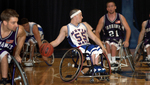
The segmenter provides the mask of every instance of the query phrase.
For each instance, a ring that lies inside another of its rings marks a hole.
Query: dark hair
[[[28,23],[28,19],[26,18],[22,18],[21,21],[21,25],[24,24]]]
[[[106,7],[108,3],[114,3],[115,7],[116,6],[115,2],[111,0],[110,0],[106,3]]]
[[[74,9],[70,11],[70,16],[79,10],[80,9]]]
[[[1,19],[2,21],[6,20],[4,21],[9,21],[11,17],[17,17],[18,19],[19,15],[15,10],[11,9],[7,9],[5,10],[1,13]]]

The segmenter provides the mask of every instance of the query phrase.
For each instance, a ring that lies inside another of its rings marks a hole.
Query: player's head
[[[15,31],[18,26],[18,19],[19,15],[15,10],[11,9],[8,9],[4,10],[1,14],[1,19],[3,23],[4,26],[9,29]]]
[[[78,9],[74,9],[70,11],[70,18],[73,19],[75,19],[79,24],[81,22],[83,18],[82,13],[82,11]]]
[[[25,29],[25,30],[29,29],[29,22],[27,18],[22,18],[21,20],[21,24]]]
[[[116,6],[114,2],[112,1],[108,1],[106,5],[107,6],[106,10],[107,8],[108,13],[113,14],[115,12],[116,8]]]

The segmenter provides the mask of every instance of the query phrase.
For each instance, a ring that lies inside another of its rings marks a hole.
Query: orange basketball
[[[49,43],[43,43],[40,47],[39,51],[41,55],[47,57],[51,56],[54,50],[53,46]]]

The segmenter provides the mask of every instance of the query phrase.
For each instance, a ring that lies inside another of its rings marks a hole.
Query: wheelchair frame
[[[119,42],[119,45],[120,45],[120,49],[119,48],[118,57],[116,57],[116,60],[118,60],[117,64],[118,63],[118,66],[117,67],[115,67],[112,69],[113,71],[121,71],[121,69],[122,67],[128,67],[128,62],[129,62],[130,66],[133,72],[135,71],[135,67],[134,67],[134,61],[133,61],[133,58],[132,55],[128,47],[124,47],[124,46],[122,42]],[[126,59],[128,59],[126,60]],[[128,62],[127,61],[128,60]],[[123,62],[123,61],[125,61]],[[119,60],[118,59],[119,59]]]
[[[102,67],[102,68],[104,67],[103,62],[104,64],[103,60],[106,60],[107,62],[107,66],[105,65],[106,67],[105,68],[107,72],[100,73],[100,72],[95,73],[92,67],[93,67],[91,56],[87,55],[87,53],[85,53],[85,58],[83,58],[83,54],[84,55],[80,50],[81,49],[76,48],[72,48],[68,50],[63,56],[61,60],[59,68],[60,78],[65,82],[71,82],[78,79],[76,78],[79,77],[91,77],[91,78],[90,82],[94,82],[94,78],[96,78],[100,80],[108,80],[109,82],[109,77],[111,73],[111,68],[110,63],[106,55],[105,57],[105,54],[102,54],[100,57],[101,64],[98,65]],[[92,71],[90,75],[83,75],[85,74],[81,71],[85,68],[89,68],[90,71],[92,68]],[[83,65],[83,63],[84,63],[87,62],[87,66]],[[85,59],[88,57],[91,59],[89,60]],[[89,62],[91,63],[88,63]]]
[[[44,62],[40,60],[39,61],[38,56],[40,56],[42,55],[38,52],[36,44],[34,44],[35,49],[34,52],[35,50],[32,64],[34,65],[35,63],[39,63]],[[22,56],[23,60],[22,62],[25,63],[23,64],[28,63],[26,59],[26,58],[29,54],[29,59],[31,59],[31,51],[30,53],[28,49],[29,47],[28,45],[24,53],[23,54],[23,58]],[[50,61],[48,62],[45,61],[45,63],[49,66],[51,66],[54,62],[54,52],[52,55],[47,58],[50,58]],[[48,43],[48,41],[46,40],[42,40],[42,43]],[[31,49],[32,51],[32,46]],[[37,58],[37,62],[36,60]],[[24,49],[24,48],[23,47],[23,49]]]

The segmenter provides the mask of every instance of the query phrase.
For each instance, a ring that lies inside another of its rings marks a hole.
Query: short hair
[[[74,9],[70,11],[70,16],[79,10],[80,9]]]
[[[18,19],[19,15],[15,10],[11,9],[7,9],[5,10],[1,13],[1,19],[2,21],[6,20],[4,21],[9,21],[11,17],[17,17]]]
[[[29,22],[27,18],[22,18],[21,21],[21,25],[24,24],[25,24]]]
[[[111,0],[107,2],[106,5],[107,7],[108,3],[114,3],[115,7],[116,6],[115,2]]]

